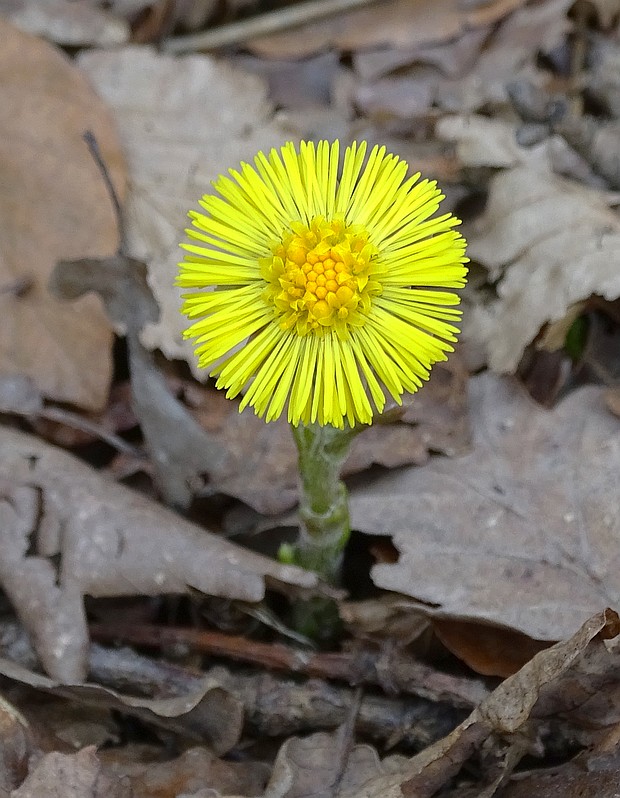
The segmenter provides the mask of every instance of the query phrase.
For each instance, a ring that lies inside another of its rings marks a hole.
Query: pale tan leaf
[[[106,47],[127,43],[131,30],[127,21],[97,6],[95,2],[74,2],[74,0],[0,0],[0,11],[8,21],[25,32],[45,38],[58,44],[73,47],[91,45]]]
[[[199,377],[192,345],[180,338],[186,323],[180,312],[180,292],[173,284],[182,253],[179,247],[189,210],[197,208],[199,198],[210,190],[210,182],[242,160],[251,160],[259,149],[269,149],[282,143],[288,137],[272,119],[273,109],[267,97],[267,84],[263,79],[208,56],[197,55],[180,58],[159,54],[149,47],[129,47],[118,50],[82,52],[77,63],[114,112],[129,167],[129,189],[126,210],[130,254],[149,265],[148,280],[161,310],[160,321],[147,325],[142,339],[149,348],[160,348],[168,357],[186,359]]]
[[[523,4],[525,0],[493,0],[477,8],[466,7],[457,0],[436,0],[431,4],[426,0],[389,0],[378,5],[337,15],[318,22],[307,24],[298,29],[255,39],[248,43],[252,50],[263,56],[275,58],[298,58],[318,52],[331,46],[343,50],[354,50],[382,46],[407,47],[450,40],[466,30],[484,26],[495,22]]]
[[[492,182],[486,211],[469,237],[468,255],[488,269],[492,280],[501,278],[497,286],[497,298],[475,308],[464,316],[464,336],[475,345],[485,347],[490,367],[498,373],[514,372],[527,345],[531,343],[545,324],[563,319],[573,305],[596,294],[612,301],[620,296],[620,217],[608,207],[604,194],[552,174],[544,148],[529,155],[527,161],[497,175]]]
[[[607,610],[589,618],[571,638],[539,653],[517,673],[507,679],[470,714],[451,734],[428,747],[390,772],[378,774],[359,785],[354,795],[359,798],[431,798],[452,777],[491,734],[510,735],[518,742],[518,733],[529,718],[548,716],[552,698],[563,700],[564,709],[571,709],[597,694],[602,680],[588,684],[585,680],[576,691],[575,685],[588,673],[605,674],[608,689],[613,684],[613,697],[617,704],[618,685],[617,674],[617,637],[619,629],[617,613]],[[618,712],[608,717],[610,723],[617,722]],[[608,642],[614,650],[608,651]]]
[[[111,331],[98,298],[87,297],[70,306],[50,296],[46,282],[55,263],[60,258],[103,257],[113,253],[117,244],[116,219],[101,176],[81,137],[86,130],[93,130],[114,181],[123,192],[124,168],[118,140],[107,110],[89,87],[83,76],[57,48],[14,28],[0,18],[0,232],[0,283],[4,289],[0,295],[0,372],[24,374],[32,378],[45,396],[97,410],[105,402],[111,374]]]
[[[441,617],[481,620],[514,629],[540,640],[556,640],[568,636],[593,612],[620,602],[620,487],[620,425],[605,407],[601,388],[585,387],[573,393],[551,412],[538,407],[514,381],[487,373],[470,381],[470,407],[473,431],[472,453],[460,459],[437,458],[423,467],[392,472],[351,495],[352,527],[371,534],[391,535],[400,555],[398,563],[375,565],[371,575],[377,586],[409,595],[436,607],[433,611]]]
[[[294,567],[280,564],[229,543],[122,486],[109,482],[94,470],[63,451],[19,432],[3,428],[0,432],[0,478],[3,487],[0,530],[3,554],[0,560],[0,579],[19,616],[31,633],[44,666],[51,675],[66,681],[82,679],[86,671],[88,634],[81,595],[101,596],[180,593],[193,588],[209,594],[252,601],[262,600],[266,579],[310,587],[317,583],[316,576]],[[28,554],[32,536],[36,537],[36,555]]]

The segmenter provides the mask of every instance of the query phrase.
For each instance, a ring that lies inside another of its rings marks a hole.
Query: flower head
[[[216,194],[204,196],[200,203],[205,212],[189,212],[193,227],[185,232],[197,243],[181,244],[187,252],[177,284],[200,291],[184,295],[183,312],[194,322],[184,335],[195,339],[199,365],[208,369],[230,398],[244,392],[240,410],[249,405],[269,421],[278,418],[286,408],[291,424],[317,422],[322,425],[368,423],[384,408],[386,391],[400,404],[402,393],[416,391],[428,377],[431,365],[446,358],[456,340],[459,296],[442,289],[463,287],[466,273],[465,239],[453,229],[460,221],[450,214],[433,217],[443,197],[435,182],[407,176],[407,163],[375,146],[366,159],[366,143],[347,147],[340,165],[338,142],[300,143],[299,152],[291,142],[256,159],[214,182]]]

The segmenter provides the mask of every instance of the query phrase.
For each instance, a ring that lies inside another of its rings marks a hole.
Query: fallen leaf
[[[112,321],[125,331],[126,336],[134,411],[139,422],[161,494],[168,505],[185,510],[204,483],[205,474],[213,474],[222,468],[225,453],[217,440],[199,426],[181,402],[172,395],[152,355],[141,343],[139,333],[146,322],[157,320],[159,313],[152,293],[146,282],[146,268],[143,263],[120,254],[105,260],[83,260],[58,263],[50,281],[50,289],[57,295],[67,299],[74,300],[90,292],[99,294]]]
[[[617,690],[617,652],[611,655],[605,644],[609,638],[616,638],[619,631],[619,616],[609,609],[588,619],[571,638],[539,653],[517,673],[507,679],[489,696],[448,736],[434,743],[409,760],[403,762],[395,772],[371,778],[358,788],[354,798],[431,798],[454,775],[491,734],[498,734],[505,738],[518,733],[531,716],[544,717],[545,713],[538,708],[551,696],[563,697],[567,678],[579,673],[585,660],[594,659],[599,670],[615,681]],[[593,695],[598,690],[595,685],[588,694]],[[575,694],[566,697],[575,702]]]
[[[56,261],[61,258],[100,257],[114,253],[117,237],[115,214],[98,170],[81,137],[86,130],[93,130],[114,181],[123,195],[124,169],[120,147],[110,116],[79,71],[57,48],[19,31],[0,18],[0,175],[0,222],[3,247],[0,257],[0,281],[5,289],[0,296],[0,373],[28,375],[46,397],[96,410],[104,404],[111,376],[111,329],[98,299],[88,296],[71,307],[56,300],[47,292],[47,280]]]
[[[468,256],[488,268],[490,280],[497,281],[497,298],[471,308],[464,318],[464,336],[475,345],[485,347],[490,368],[499,373],[515,372],[526,346],[532,342],[546,323],[562,319],[573,305],[595,294],[612,301],[620,296],[620,270],[616,267],[620,256],[620,218],[608,208],[604,194],[556,176],[550,171],[543,144],[526,162],[500,173],[492,180],[486,211],[469,236]]]
[[[77,3],[70,0],[0,0],[0,12],[8,22],[27,33],[45,38],[60,45],[76,47],[93,45],[103,47],[111,47],[126,43],[129,39],[130,30],[127,21],[97,6],[94,2],[83,2]]]
[[[376,80],[391,72],[416,63],[427,64],[437,67],[441,74],[448,77],[458,78],[469,72],[473,66],[483,44],[489,33],[488,28],[482,27],[477,29],[464,31],[460,36],[447,42],[433,43],[409,47],[385,48],[374,50],[362,50],[355,53],[352,59],[355,72],[364,81]]]
[[[605,408],[600,387],[579,388],[550,412],[537,406],[514,381],[485,373],[471,380],[469,397],[473,432],[472,453],[460,459],[434,458],[428,465],[389,473],[351,494],[352,527],[366,533],[390,535],[401,556],[397,563],[375,565],[371,575],[376,586],[409,595],[432,606],[439,617],[488,622],[513,629],[541,641],[568,637],[583,620],[602,607],[616,605],[620,599],[620,556],[616,542],[620,534],[617,481],[620,451],[620,428],[616,419]]]
[[[148,324],[142,334],[142,341],[149,349],[160,348],[168,358],[186,359],[196,375],[204,379],[206,375],[198,371],[192,344],[181,339],[186,323],[179,310],[181,290],[172,285],[181,255],[179,247],[188,212],[210,188],[210,181],[242,160],[249,160],[261,149],[268,149],[284,142],[286,136],[273,119],[273,108],[267,97],[267,84],[263,79],[208,56],[196,55],[180,58],[160,54],[150,47],[128,47],[109,51],[96,50],[80,53],[76,63],[113,111],[128,162],[129,184],[124,213],[128,237],[128,254],[148,265],[148,280],[160,309],[159,321]]]
[[[567,17],[567,12],[573,4],[572,0],[542,0],[542,2],[524,4],[500,23],[489,38],[474,65],[468,73],[450,81],[446,80],[438,85],[437,104],[448,111],[471,112],[491,106],[500,106],[508,101],[507,84],[519,77],[526,77],[537,83],[546,82],[547,76],[537,65],[537,59],[559,45],[571,30],[572,24]]]
[[[507,677],[515,673],[538,652],[549,647],[548,643],[534,640],[521,633],[497,627],[462,621],[439,619],[433,619],[433,630],[445,647],[468,665],[474,671],[483,675]]]
[[[446,111],[468,113],[507,103],[507,84],[520,76],[541,82],[546,78],[537,65],[538,56],[556,46],[571,28],[566,14],[572,0],[548,0],[534,5],[530,4],[516,10],[493,29],[473,26],[448,41],[439,39],[431,43],[413,44],[407,47],[395,47],[360,52],[354,55],[354,67],[361,80],[354,88],[353,99],[357,109],[381,119],[404,119],[436,115],[437,107]],[[480,117],[479,125],[499,123],[496,118]],[[478,145],[484,158],[486,140]]]
[[[127,779],[118,779],[108,776],[103,770],[94,748],[86,748],[75,754],[66,754],[55,752],[44,755],[20,787],[11,793],[11,798],[132,798],[132,791]]]
[[[100,757],[107,766],[107,772],[118,777],[127,777],[133,789],[133,798],[172,797],[184,793],[195,795],[200,788],[213,790],[222,795],[237,794],[247,796],[261,796],[268,777],[268,769],[265,764],[251,761],[237,762],[218,759],[213,752],[205,748],[195,747],[189,749],[176,758],[157,762],[147,762],[125,761],[115,756],[115,750],[102,751]]]
[[[162,507],[105,478],[70,455],[29,436],[7,429],[0,429],[0,477],[3,487],[0,530],[4,555],[0,562],[0,579],[19,616],[33,636],[38,653],[48,674],[66,681],[83,679],[86,672],[88,635],[81,595],[99,596],[182,593],[191,587],[209,594],[260,602],[265,592],[264,578],[310,587],[318,583],[315,575],[258,556],[205,531]],[[37,555],[28,555],[32,537],[37,539]]]
[[[250,412],[238,413],[238,402],[227,400],[222,392],[185,383],[185,398],[201,425],[227,453],[223,467],[211,472],[212,481],[219,491],[238,498],[263,514],[276,515],[292,508],[298,501],[297,451],[286,419],[267,424]],[[375,424],[362,430],[353,441],[350,453],[342,471],[345,476],[356,474],[376,464],[391,468],[411,463],[422,464],[428,461],[431,450],[454,456],[467,450],[469,442],[466,390],[467,374],[462,361],[456,356],[445,364],[439,364],[433,371],[430,380],[418,394],[407,398],[405,410],[395,415],[395,423]]]
[[[29,759],[40,754],[39,746],[35,740],[35,736],[28,721],[16,707],[0,695],[0,791],[4,789],[8,791],[19,785],[27,775]]]
[[[473,114],[466,115],[448,115],[439,120],[436,127],[437,136],[442,140],[455,143],[457,157],[462,164],[468,167],[484,167],[503,168],[515,166],[523,161],[526,156],[525,151],[515,142],[516,126],[501,119]]]
[[[357,790],[367,781],[383,771],[376,751],[368,745],[354,745],[350,751],[341,729],[332,733],[319,732],[304,738],[292,738],[286,741],[279,750],[270,780],[263,798],[330,798],[336,794],[339,798],[355,798],[358,794]]]
[[[298,29],[251,40],[248,45],[253,52],[268,58],[301,58],[331,47],[342,50],[354,50],[389,45],[396,47],[406,47],[450,40],[466,30],[492,24],[523,4],[526,0],[492,0],[478,8],[465,7],[456,0],[437,0],[430,6],[426,0],[388,0],[379,6],[342,13],[321,21],[304,25]]]
[[[86,706],[99,710],[114,711],[138,718],[146,724],[178,734],[185,738],[196,739],[208,744],[213,752],[220,755],[232,749],[239,741],[243,727],[244,707],[240,700],[221,685],[218,680],[206,675],[202,678],[196,675],[193,684],[184,694],[163,698],[147,698],[124,694],[110,688],[91,683],[63,683],[33,671],[4,657],[0,657],[0,674],[13,682],[28,686],[79,705]]]

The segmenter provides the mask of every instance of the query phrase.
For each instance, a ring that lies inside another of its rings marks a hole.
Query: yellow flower
[[[240,410],[249,405],[268,421],[278,418],[288,405],[288,419],[293,424],[316,422],[337,427],[372,422],[373,415],[384,408],[386,390],[400,404],[402,393],[417,391],[433,363],[444,360],[456,340],[459,296],[441,289],[465,285],[465,239],[453,229],[460,221],[448,213],[431,219],[443,198],[434,181],[419,180],[419,173],[407,179],[407,163],[375,146],[366,160],[366,143],[350,145],[339,165],[339,143],[301,143],[298,152],[293,143],[254,158],[254,166],[246,163],[213,183],[216,193],[199,201],[205,213],[190,211],[193,227],[185,232],[198,244],[188,243],[177,285],[201,291],[184,295],[183,312],[194,322],[184,335],[195,340],[200,367],[209,368],[230,399],[243,392]]]

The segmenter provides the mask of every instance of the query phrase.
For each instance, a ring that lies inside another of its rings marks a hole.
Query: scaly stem
[[[299,454],[300,490],[300,526],[299,537],[291,552],[293,561],[306,568],[315,571],[332,584],[339,582],[343,551],[350,534],[350,527],[347,490],[340,477],[341,468],[347,456],[355,430],[348,429],[342,430],[333,427],[311,424],[292,427]]]

